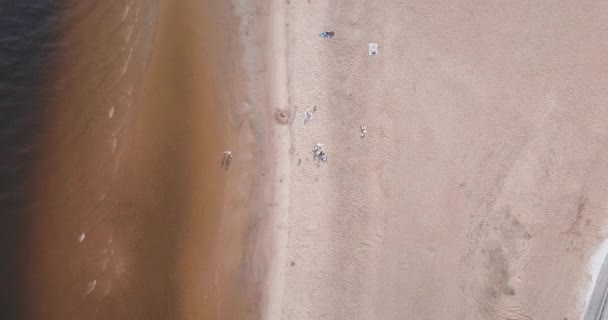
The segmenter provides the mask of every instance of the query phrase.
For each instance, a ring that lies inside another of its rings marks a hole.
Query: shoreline
[[[599,245],[589,260],[587,271],[591,278],[586,287],[584,286],[583,292],[585,292],[584,297],[581,302],[582,306],[582,315],[584,315],[585,319],[596,319],[596,317],[591,318],[592,314],[598,316],[601,309],[597,310],[605,303],[602,293],[606,290],[602,290],[602,286],[605,289],[608,282],[605,275],[606,271],[605,269],[608,265],[608,239],[604,239]],[[600,288],[595,288],[601,278]]]
[[[35,319],[96,318],[144,318],[148,319],[201,318],[253,319],[259,318],[260,280],[264,272],[253,253],[259,243],[253,241],[263,215],[263,197],[259,196],[261,157],[254,130],[264,131],[265,123],[257,126],[255,110],[242,104],[247,98],[241,48],[238,44],[237,18],[227,2],[187,1],[81,3],[66,8],[56,28],[61,31],[55,64],[48,89],[53,108],[43,109],[44,127],[35,129],[42,139],[33,143],[37,166],[32,169],[32,197],[24,214],[28,217],[26,269],[25,300],[34,302],[26,311],[29,317]],[[221,154],[231,148],[235,157],[229,170],[220,167]]]

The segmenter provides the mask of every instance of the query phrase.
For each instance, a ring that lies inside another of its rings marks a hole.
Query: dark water
[[[45,76],[49,74],[52,68],[53,55],[57,37],[52,27],[57,21],[56,9],[47,1],[1,1],[0,6],[0,186],[0,252],[3,261],[0,265],[0,275],[4,288],[0,294],[0,319],[23,319],[28,303],[24,293],[24,259],[26,227],[29,217],[27,208],[31,202],[31,190],[34,185],[30,175],[36,159],[38,131],[42,121],[41,117],[46,104]]]
[[[214,53],[206,45],[216,41],[214,34],[226,34],[233,19],[224,6],[212,1],[0,1],[0,105],[2,110],[0,132],[0,231],[2,256],[1,273],[3,285],[1,319],[256,319],[258,286],[248,283],[244,235],[249,227],[246,218],[227,225],[221,218],[227,205],[224,193],[226,171],[219,168],[219,158],[209,155],[221,155],[232,132],[224,120],[227,115],[226,75],[236,73],[231,58]],[[239,165],[237,161],[229,174],[238,174]]]

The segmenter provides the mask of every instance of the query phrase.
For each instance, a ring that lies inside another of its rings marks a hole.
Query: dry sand
[[[275,21],[286,22],[286,33],[274,29],[275,59],[280,62],[286,52],[288,108],[296,116],[288,135],[277,137],[279,148],[289,149],[289,185],[278,188],[290,196],[279,203],[287,208],[275,219],[275,258],[270,281],[265,319],[581,319],[592,276],[589,272],[592,255],[605,237],[607,183],[608,179],[607,127],[608,21],[608,3],[592,1],[569,3],[550,1],[469,2],[439,1],[354,0],[275,2]],[[323,143],[330,159],[325,164],[313,161],[312,147],[317,141]],[[378,57],[367,56],[368,41],[380,44]],[[304,123],[303,110],[317,108],[312,123]],[[334,39],[322,39],[317,35],[322,31],[335,31]],[[368,135],[362,139],[359,134],[359,124],[366,124]]]

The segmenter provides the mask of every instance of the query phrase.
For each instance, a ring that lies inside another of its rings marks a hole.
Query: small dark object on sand
[[[276,122],[280,125],[287,125],[290,123],[292,116],[291,118],[291,113],[289,110],[283,109],[277,109],[275,112],[274,117]]]
[[[324,31],[326,32],[322,32],[318,35],[321,37],[326,38],[330,38],[334,37],[335,33],[336,32],[330,31]]]

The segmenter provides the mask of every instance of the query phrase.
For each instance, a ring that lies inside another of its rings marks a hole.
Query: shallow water
[[[2,319],[256,319],[258,286],[249,282],[246,260],[245,235],[251,227],[247,218],[227,225],[221,216],[226,213],[225,176],[244,170],[238,163],[229,172],[219,166],[225,142],[236,134],[225,120],[229,117],[228,98],[238,88],[224,85],[236,73],[237,48],[225,55],[209,46],[231,30],[232,18],[227,4],[194,1],[67,1],[52,5],[50,1],[6,2],[0,6],[0,91],[3,95],[0,139],[3,158],[0,162],[1,249],[5,262],[1,275],[6,286]],[[223,245],[226,239],[242,239]]]

